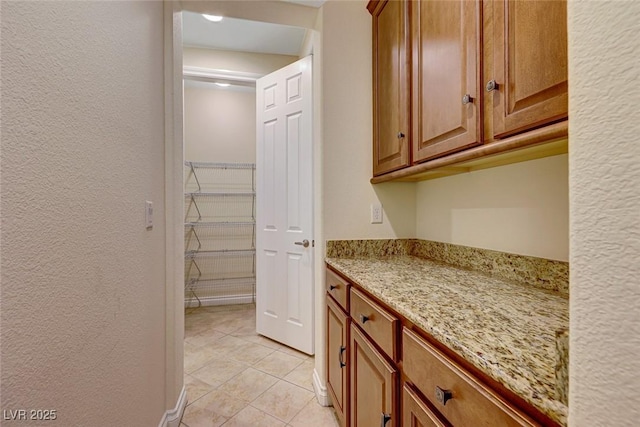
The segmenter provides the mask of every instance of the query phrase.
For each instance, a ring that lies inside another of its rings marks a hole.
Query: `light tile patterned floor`
[[[256,334],[255,329],[255,305],[238,305],[188,309],[185,318],[185,384],[187,389],[188,403],[180,427],[213,427],[217,426],[234,427],[338,427],[333,409],[320,406],[315,397],[312,386],[314,358]]]

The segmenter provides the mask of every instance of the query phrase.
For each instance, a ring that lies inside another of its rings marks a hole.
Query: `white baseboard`
[[[319,376],[316,369],[314,369],[313,376],[313,385],[316,397],[320,405],[326,407],[331,405],[326,386],[324,385]]]
[[[187,397],[186,388],[187,387],[183,386],[177,402],[176,407],[170,410],[166,411],[161,420],[158,427],[179,427],[187,402]]]
[[[250,304],[255,302],[255,297],[252,295],[237,295],[239,296],[223,297],[204,297],[200,298],[200,306],[208,306],[227,305],[246,304]],[[198,301],[195,299],[185,299],[185,308],[194,308],[198,307]]]

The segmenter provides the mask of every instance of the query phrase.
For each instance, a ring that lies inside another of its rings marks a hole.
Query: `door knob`
[[[301,242],[294,242],[295,245],[299,245],[305,247],[305,248],[309,247],[309,241],[306,239],[305,239]]]

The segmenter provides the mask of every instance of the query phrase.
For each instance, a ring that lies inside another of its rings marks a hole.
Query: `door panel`
[[[301,176],[300,163],[304,163],[304,160],[300,158],[301,150],[300,151],[301,127],[302,114],[296,113],[287,117],[287,130],[286,134],[287,138],[287,175],[287,222],[288,220],[287,228],[289,232],[298,232],[302,231],[301,222],[301,211],[302,205],[300,183]]]
[[[381,1],[373,12],[373,42],[374,116],[373,145],[374,157],[373,174],[378,175],[410,165],[409,130],[409,73],[407,52],[408,48],[408,2],[401,0]],[[404,136],[400,137],[401,132]]]
[[[499,88],[492,93],[494,106],[494,136],[498,138],[507,136],[552,122],[566,118],[568,113],[568,70],[567,47],[567,1],[505,1],[494,1],[494,62],[495,78]]]
[[[397,370],[387,362],[362,333],[352,323],[351,330],[350,360],[351,380],[351,427],[358,427],[383,426],[381,419],[386,415],[391,418],[383,425],[389,427],[395,426],[396,415],[394,406],[397,377]]]
[[[312,57],[307,57],[258,80],[256,85],[257,125],[256,198],[257,202],[256,221],[256,327],[258,333],[309,354],[313,354],[313,245],[301,246],[295,242],[313,241],[312,136],[312,86],[311,75]]]
[[[345,313],[327,296],[328,315],[327,320],[327,366],[328,378],[327,387],[333,403],[334,408],[342,426],[346,425],[348,420],[349,412],[348,408],[349,404],[349,342],[348,334],[349,328],[349,319]]]
[[[414,162],[426,160],[480,144],[480,123],[481,93],[478,89],[479,79],[480,3],[476,1],[460,0],[450,1],[427,0],[420,2],[412,3],[413,59],[413,154]],[[468,103],[463,101],[466,94],[470,96]]]
[[[441,416],[437,415],[435,411],[430,408],[428,404],[423,401],[413,389],[412,387],[405,383],[403,389],[403,419],[402,423],[403,427],[450,427],[450,425],[441,419]]]

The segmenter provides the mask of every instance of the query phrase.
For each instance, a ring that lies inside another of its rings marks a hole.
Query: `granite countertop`
[[[490,276],[483,273],[409,255],[394,255],[386,257],[327,257],[326,262],[361,287],[377,297],[483,372],[517,394],[562,425],[566,425],[567,408],[555,394],[556,331],[568,328],[568,298],[558,293]]]

